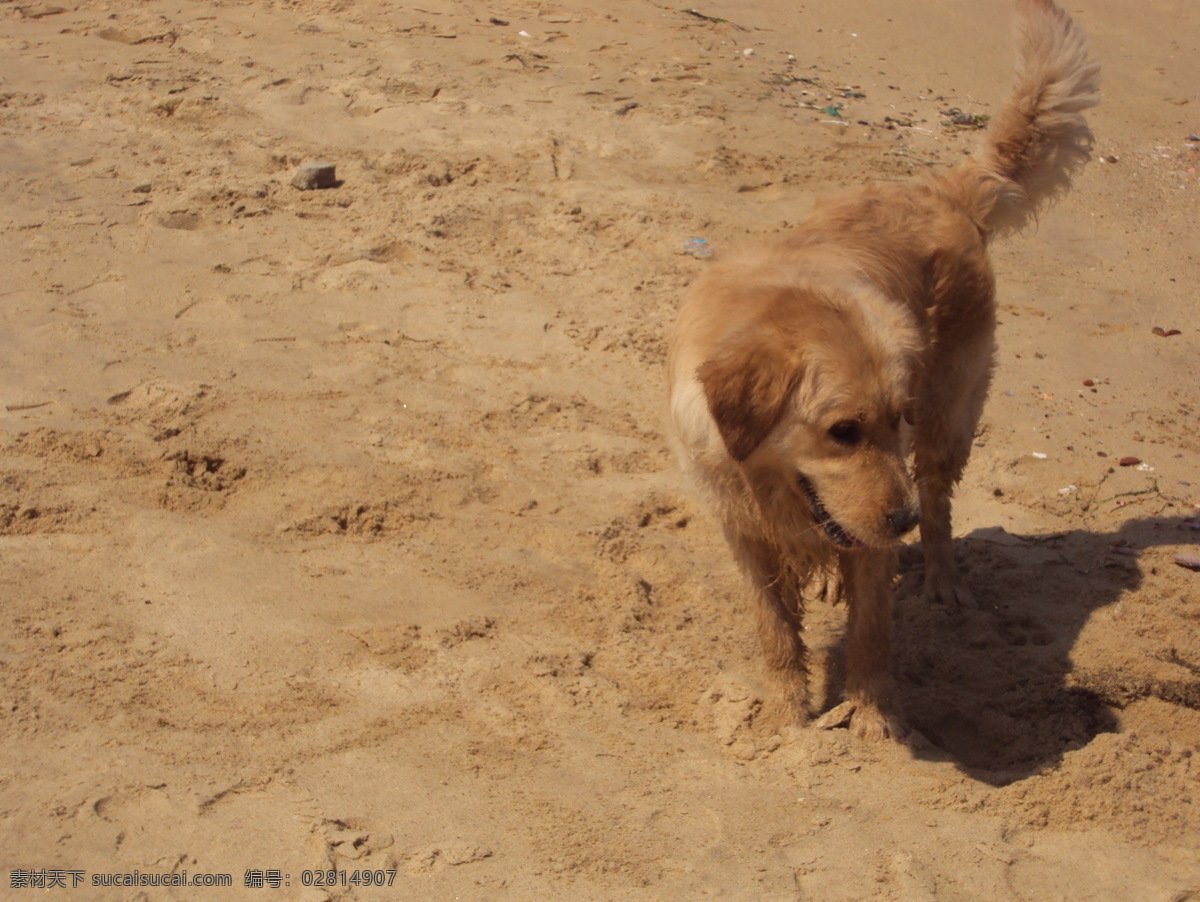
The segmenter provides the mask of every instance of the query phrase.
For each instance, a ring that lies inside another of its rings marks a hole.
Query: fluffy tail
[[[1068,14],[1051,0],[1019,0],[1016,24],[1018,52],[1016,84],[999,113],[990,122],[982,144],[962,172],[973,184],[969,190],[981,223],[990,234],[1020,230],[1033,217],[1040,206],[1069,189],[1071,174],[1089,159],[1093,137],[1081,112],[1099,103],[1099,65],[1087,59],[1087,39]]]

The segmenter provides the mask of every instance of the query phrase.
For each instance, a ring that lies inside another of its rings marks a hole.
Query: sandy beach
[[[334,0],[4,2],[0,3],[0,843],[5,898],[108,900],[996,900],[1200,901],[1200,573],[1179,562],[1200,554],[1200,6],[1178,0],[1069,2],[1104,69],[1094,159],[1036,228],[997,244],[999,363],[969,468],[956,497],[955,550],[981,608],[958,612],[919,603],[920,559],[909,550],[896,590],[896,682],[916,736],[910,745],[860,742],[843,731],[773,730],[759,718],[767,685],[746,590],[712,516],[669,455],[664,425],[666,335],[687,284],[730,248],[800,221],[817,198],[871,180],[910,179],[963,158],[1006,93],[1012,68],[1011,2],[730,0],[690,9],[644,0],[615,3]],[[834,661],[845,608],[814,606],[806,623],[818,662]],[[186,875],[230,874],[229,887],[104,885],[100,875]],[[299,167],[318,160],[336,166],[335,186],[302,191],[291,183]]]

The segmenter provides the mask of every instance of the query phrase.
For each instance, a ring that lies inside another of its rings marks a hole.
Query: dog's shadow
[[[1158,687],[1151,681],[1131,682],[1119,673],[1073,664],[1071,655],[1094,614],[1126,601],[1135,606],[1141,602],[1134,594],[1155,562],[1149,550],[1160,545],[1184,544],[1194,538],[1178,516],[1133,519],[1111,534],[1081,530],[1047,536],[1016,536],[997,529],[978,530],[956,542],[956,551],[979,608],[954,612],[920,599],[922,568],[919,562],[903,568],[896,593],[895,663],[899,698],[912,726],[937,748],[914,743],[914,754],[931,758],[949,754],[959,767],[976,779],[1002,786],[1057,765],[1065,752],[1087,745],[1097,734],[1117,730],[1115,708],[1142,694],[1179,693],[1179,686]],[[1166,699],[1193,707],[1197,685],[1189,682],[1183,697]],[[1175,662],[1192,669],[1198,662]],[[1103,641],[1099,633],[1087,641]]]

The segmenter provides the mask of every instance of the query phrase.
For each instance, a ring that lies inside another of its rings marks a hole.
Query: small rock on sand
[[[335,164],[324,162],[310,162],[299,167],[291,180],[292,185],[301,190],[308,190],[329,188],[338,186]]]

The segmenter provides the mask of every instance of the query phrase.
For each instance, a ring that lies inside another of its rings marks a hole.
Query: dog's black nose
[[[907,505],[896,509],[886,515],[884,519],[891,532],[897,537],[904,535],[917,525],[920,519],[920,508],[915,505]]]

